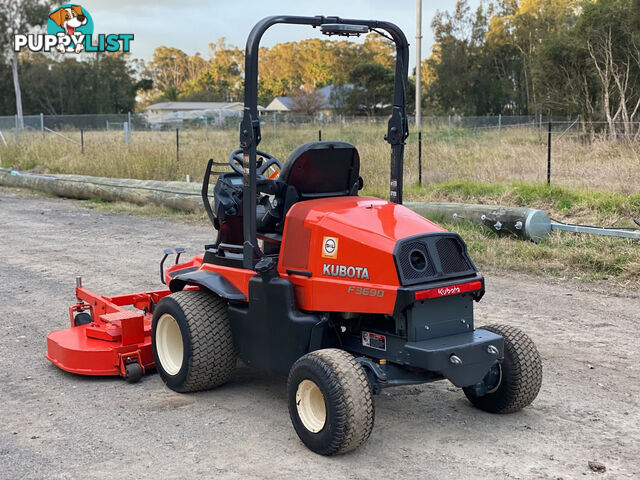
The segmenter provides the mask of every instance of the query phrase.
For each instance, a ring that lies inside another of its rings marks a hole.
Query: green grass
[[[518,206],[545,210],[553,217],[563,221],[576,222],[594,222],[601,226],[635,226],[631,218],[640,218],[640,193],[624,194],[617,192],[607,192],[542,184],[528,184],[523,182],[505,183],[481,183],[468,180],[457,180],[420,187],[414,184],[406,189],[407,197],[414,201],[440,201]]]
[[[454,224],[443,223],[444,228],[458,232],[467,244],[471,256],[480,267],[496,270],[518,271],[536,274],[546,274],[558,277],[585,280],[608,280],[633,286],[637,290],[640,286],[640,246],[636,240],[597,236],[578,235],[570,233],[554,231],[547,239],[537,244],[510,237],[500,237],[484,227],[458,223]]]

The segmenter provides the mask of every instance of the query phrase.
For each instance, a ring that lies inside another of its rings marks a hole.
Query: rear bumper
[[[426,289],[433,289],[451,287],[463,283],[480,282],[481,286],[478,290],[471,292],[472,296],[475,301],[480,301],[485,292],[484,277],[478,274],[460,278],[443,280],[406,287],[398,287],[396,301],[394,308],[394,315],[401,315],[405,310],[413,305],[416,301],[416,293]]]
[[[415,342],[407,342],[404,346],[405,356],[405,363],[433,372],[439,373],[451,381],[454,385],[461,387],[473,385],[481,381],[492,366],[504,358],[504,344],[503,337],[487,330],[479,329],[473,331]],[[452,356],[459,358],[461,362],[452,363]],[[498,353],[491,353],[489,346],[494,346]]]

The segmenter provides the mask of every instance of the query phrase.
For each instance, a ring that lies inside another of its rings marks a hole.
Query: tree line
[[[431,23],[435,39],[430,57],[422,62],[423,115],[445,115],[550,114],[582,117],[585,122],[607,121],[611,130],[628,129],[634,121],[640,121],[640,0],[486,0],[475,10],[464,0],[459,0],[451,12],[438,12]],[[156,48],[152,59],[144,64],[125,55],[105,54],[71,56],[28,54],[13,55],[9,50],[12,14],[0,14],[0,114],[16,113],[14,70],[18,69],[23,87],[22,102],[26,113],[66,114],[83,113],[122,113],[158,101],[243,101],[244,49],[227,44],[223,37],[210,45],[207,57],[164,46]],[[278,44],[260,49],[259,103],[266,106],[276,96],[292,96],[296,110],[312,114],[323,106],[315,91],[327,85],[336,85],[330,100],[338,112],[373,115],[387,112],[392,91],[395,47],[386,39],[372,32],[361,42],[312,39]],[[47,16],[40,13],[51,5],[49,0],[7,0],[9,4],[24,5],[22,28],[37,26]],[[408,107],[413,110],[414,72],[410,72]]]
[[[633,121],[640,121],[640,0],[502,0],[486,3],[473,11],[465,0],[459,0],[453,12],[439,12],[432,21],[435,43],[431,56],[423,62],[424,70],[425,108],[434,113],[455,113],[464,115],[513,114],[551,114],[583,117],[584,122],[606,121],[613,134],[617,128],[630,129]]]
[[[369,34],[362,43],[313,39],[277,44],[270,48],[261,46],[259,53],[259,103],[265,106],[278,96],[290,96],[301,113],[312,113],[322,108],[324,101],[315,95],[317,89],[330,85],[344,86],[349,84],[352,88],[337,90],[331,101],[341,110],[360,109],[368,113],[376,113],[376,106],[386,94],[390,95],[393,82],[393,71],[395,47],[390,41],[376,34]],[[154,88],[145,95],[144,102],[165,101],[243,101],[244,50],[227,44],[222,38],[209,45],[209,60],[204,59],[199,53],[191,56],[179,49],[161,46],[155,49],[152,60],[148,62],[143,74],[152,80]]]

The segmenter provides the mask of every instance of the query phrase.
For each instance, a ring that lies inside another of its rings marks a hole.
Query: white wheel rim
[[[163,369],[168,375],[176,375],[180,370],[182,366],[184,354],[184,350],[182,337],[178,323],[172,315],[168,314],[163,314],[159,319],[156,327],[155,342],[158,358]]]
[[[324,397],[321,391],[314,381],[304,379],[298,386],[296,393],[296,404],[298,416],[306,429],[313,433],[318,433],[323,429],[326,422],[326,407]]]

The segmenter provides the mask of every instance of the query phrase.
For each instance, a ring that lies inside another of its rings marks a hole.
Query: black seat
[[[358,182],[360,163],[358,152],[354,146],[346,142],[334,141],[319,141],[304,144],[296,148],[290,155],[277,179],[296,189],[300,200],[316,198],[351,195],[354,187]]]
[[[258,232],[269,232],[282,233],[286,214],[293,204],[299,201],[330,197],[356,195],[361,183],[359,176],[360,161],[358,152],[354,146],[346,142],[334,141],[306,143],[293,150],[284,165],[278,177],[278,181],[287,185],[263,215],[258,216]]]

